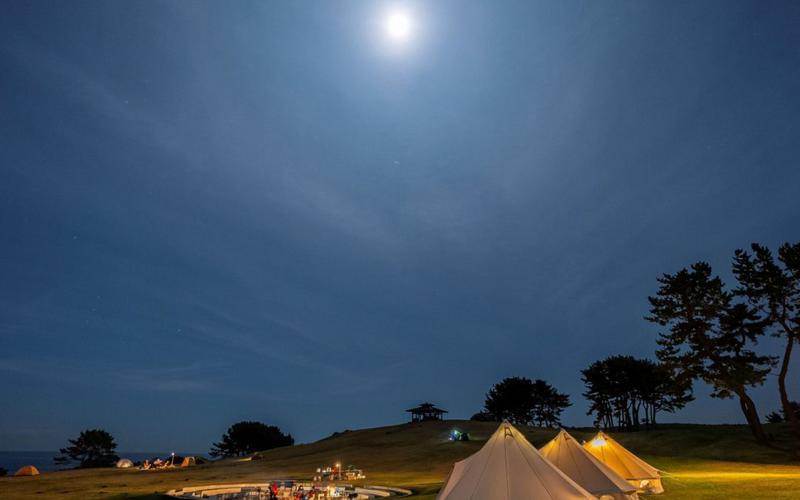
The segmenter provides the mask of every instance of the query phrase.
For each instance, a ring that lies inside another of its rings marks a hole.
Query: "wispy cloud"
[[[100,72],[90,72],[83,66],[69,60],[67,56],[36,45],[17,42],[6,47],[6,53],[14,59],[18,66],[33,74],[36,80],[47,82],[53,81],[62,83],[58,87],[63,99],[77,101],[97,115],[106,126],[118,128],[124,135],[140,139],[142,144],[155,145],[165,153],[173,154],[189,160],[199,160],[198,152],[188,145],[186,131],[173,121],[168,120],[157,110],[148,107],[147,103],[115,86],[112,79]]]
[[[102,375],[107,381],[141,391],[175,392],[184,393],[213,393],[221,391],[221,385],[214,375],[231,369],[230,363],[222,362],[208,361],[204,362],[193,362],[186,364],[177,364],[166,366],[155,366],[135,367],[125,366],[114,369],[104,370]]]

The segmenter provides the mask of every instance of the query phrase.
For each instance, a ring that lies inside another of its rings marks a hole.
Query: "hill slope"
[[[401,425],[344,432],[314,443],[266,451],[262,460],[250,461],[231,459],[193,468],[150,472],[123,470],[92,470],[57,472],[31,478],[0,478],[0,498],[118,498],[157,493],[188,485],[267,480],[271,478],[310,478],[318,467],[340,462],[363,468],[367,476],[366,483],[408,487],[429,498],[436,492],[455,462],[476,451],[496,428],[496,423],[461,421],[444,421]],[[739,426],[668,425],[651,432],[613,434],[619,441],[656,466],[673,474],[665,481],[668,493],[658,498],[800,498],[800,466],[791,464],[783,451],[755,446],[746,428]],[[520,428],[537,448],[555,435],[556,430]],[[448,442],[449,431],[455,427],[470,433],[470,442]],[[767,426],[780,444],[786,439],[786,430],[781,426]],[[577,439],[587,439],[593,434],[591,430],[570,429]]]

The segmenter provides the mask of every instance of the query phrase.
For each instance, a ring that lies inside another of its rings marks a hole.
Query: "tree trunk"
[[[761,445],[768,445],[768,440],[764,431],[754,403],[750,397],[747,394],[744,388],[742,388],[736,391],[739,398],[740,405],[746,419],[753,435],[757,443]]]
[[[798,448],[800,445],[800,422],[794,412],[787,394],[786,387],[786,378],[788,371],[790,359],[795,341],[793,332],[784,325],[783,325],[787,335],[787,342],[782,361],[778,379],[778,383],[781,401],[785,417],[789,422],[796,441],[793,452],[795,458],[800,457],[800,452]]]
[[[630,409],[629,403],[626,402],[626,404],[624,408],[625,424],[626,430],[631,430],[632,426],[631,407]]]

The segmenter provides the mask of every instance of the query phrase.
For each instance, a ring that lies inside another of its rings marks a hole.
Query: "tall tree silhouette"
[[[69,439],[70,446],[60,449],[61,455],[53,459],[58,464],[67,464],[71,462],[78,462],[80,468],[110,467],[120,458],[115,454],[116,444],[113,437],[107,432],[101,429],[83,430],[77,439]]]
[[[733,294],[726,291],[721,278],[712,275],[711,265],[700,261],[688,269],[683,269],[674,275],[664,274],[659,280],[660,286],[656,296],[649,297],[651,315],[646,319],[669,329],[659,334],[657,357],[674,372],[679,381],[703,380],[713,387],[712,397],[725,398],[738,397],[741,409],[757,442],[766,445],[767,440],[754,402],[746,388],[763,384],[775,361],[768,356],[760,356],[750,349],[765,332],[765,324],[756,309],[744,303],[732,304]]]
[[[794,344],[800,340],[800,243],[794,244],[786,243],[779,248],[777,262],[767,247],[754,243],[750,246],[752,253],[739,249],[734,254],[733,271],[740,285],[734,292],[738,295],[744,297],[765,316],[765,323],[770,333],[785,340],[784,352],[781,360],[778,381],[779,394],[783,412],[787,417],[796,439],[795,454],[800,454],[800,422],[787,393],[786,381]]]

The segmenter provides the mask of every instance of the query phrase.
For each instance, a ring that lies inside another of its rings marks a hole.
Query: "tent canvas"
[[[661,482],[661,476],[659,470],[648,464],[601,431],[591,440],[584,444],[584,448],[596,458],[624,478],[637,489],[639,493],[654,494],[663,493],[664,489]]]
[[[562,429],[558,435],[539,450],[542,455],[582,487],[602,500],[638,500],[636,488],[619,475],[588,452],[570,435]]]
[[[134,464],[133,463],[132,461],[126,458],[121,458],[123,459],[118,460],[115,465],[116,468],[132,468]]]
[[[594,496],[573,481],[539,453],[518,430],[505,421],[478,452],[455,464],[452,471],[436,499],[441,500],[481,499],[486,500],[550,500],[571,500],[586,499],[597,500]]]

